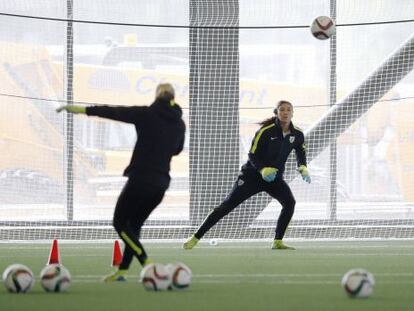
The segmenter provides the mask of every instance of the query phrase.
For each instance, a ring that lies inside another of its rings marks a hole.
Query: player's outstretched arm
[[[69,113],[80,114],[85,114],[86,112],[86,107],[82,106],[74,105],[65,105],[56,109],[56,112],[59,113],[65,110],[65,111]]]

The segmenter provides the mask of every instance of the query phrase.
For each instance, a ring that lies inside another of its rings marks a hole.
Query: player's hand
[[[56,112],[59,113],[63,111],[64,110],[69,113],[79,114],[86,113],[86,107],[82,106],[72,105],[65,105],[56,109]]]
[[[267,182],[273,182],[276,177],[278,171],[276,168],[270,167],[264,167],[260,172],[262,176],[263,179]]]
[[[301,175],[303,180],[308,183],[310,184],[311,182],[311,178],[309,174],[309,172],[306,166],[305,165],[301,165],[298,169],[298,170]]]

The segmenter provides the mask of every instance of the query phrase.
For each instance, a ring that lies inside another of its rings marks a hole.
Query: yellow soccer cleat
[[[191,250],[198,243],[199,239],[198,239],[193,235],[183,244],[183,248],[187,250]]]
[[[128,270],[119,270],[107,276],[102,280],[105,282],[122,282],[126,281],[126,277]]]
[[[287,245],[282,242],[284,241],[280,240],[274,240],[271,248],[273,249],[282,250],[295,250],[295,248]]]

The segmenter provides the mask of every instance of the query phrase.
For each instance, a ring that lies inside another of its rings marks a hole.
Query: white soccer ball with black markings
[[[5,286],[9,292],[16,293],[25,293],[29,291],[33,286],[35,281],[34,276],[31,270],[27,266],[20,264],[13,264],[8,266],[3,273],[2,279]]]
[[[351,269],[344,275],[341,282],[344,289],[348,296],[352,298],[366,298],[372,295],[375,283],[375,280],[373,274],[364,269]]]
[[[166,290],[170,287],[171,283],[171,275],[166,265],[158,263],[152,263],[145,266],[142,270],[140,274],[140,280],[146,290],[153,291],[162,291]]]
[[[320,16],[316,18],[315,18],[312,23],[310,28],[312,35],[316,38],[320,40],[325,40],[330,38],[335,34],[336,30],[335,22],[329,17],[327,16]]]
[[[169,289],[174,290],[183,290],[189,287],[191,283],[192,275],[191,269],[186,265],[184,263],[178,262],[176,263],[168,264],[167,267],[171,275],[171,285]]]
[[[69,288],[71,280],[71,275],[67,268],[66,268],[60,264],[49,264],[43,268],[40,274],[40,281],[43,288],[46,292],[52,292],[56,293],[61,292],[65,292]]]

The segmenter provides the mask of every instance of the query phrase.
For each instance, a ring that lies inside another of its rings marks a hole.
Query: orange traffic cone
[[[122,253],[119,241],[117,240],[115,240],[113,249],[112,260],[112,267],[119,267],[120,263],[121,265],[122,257]]]
[[[50,252],[49,258],[48,260],[48,264],[60,264],[60,259],[58,247],[58,242],[56,238],[55,240],[53,240],[52,246]]]

